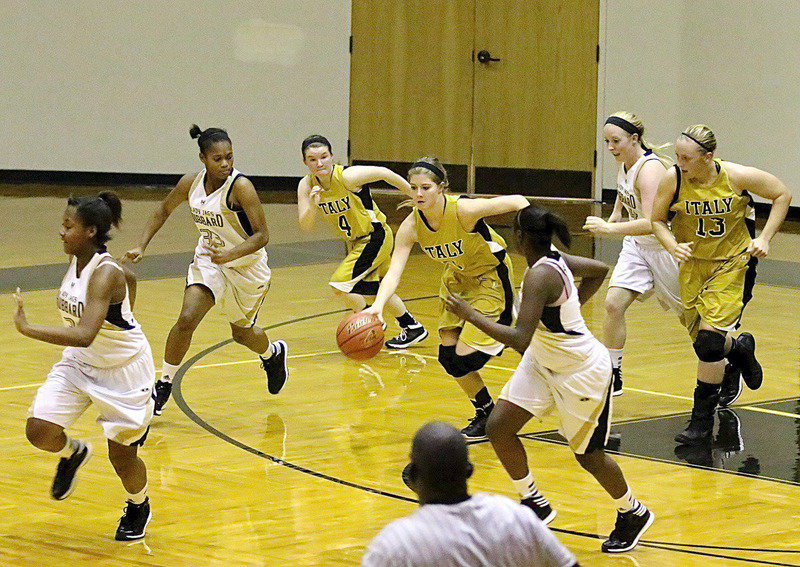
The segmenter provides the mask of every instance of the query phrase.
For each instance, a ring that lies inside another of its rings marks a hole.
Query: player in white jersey
[[[188,200],[191,215],[200,233],[193,261],[189,268],[181,312],[167,339],[161,377],[154,387],[155,414],[159,416],[171,393],[172,381],[189,348],[194,331],[209,310],[217,304],[229,322],[233,339],[259,355],[267,377],[269,393],[277,394],[283,386],[288,375],[286,342],[282,341],[271,342],[263,330],[254,324],[270,284],[270,273],[264,248],[269,239],[264,213],[253,184],[233,167],[232,143],[226,131],[218,128],[201,129],[194,124],[190,131],[191,138],[197,138],[204,170],[184,175],[155,212],[146,228],[139,246],[127,252],[123,259],[134,262],[140,261],[149,242],[178,205]]]
[[[409,462],[404,471],[404,480],[418,496],[420,507],[412,514],[389,524],[370,543],[362,560],[363,567],[413,566],[418,567],[463,567],[482,566],[505,567],[577,567],[576,559],[530,509],[501,496],[485,494],[469,494],[466,483],[473,470],[466,443],[459,431],[447,422],[430,422],[421,427],[414,436]]]
[[[579,308],[601,287],[609,267],[599,261],[562,254],[551,249],[554,232],[568,248],[571,240],[566,224],[556,215],[535,206],[529,206],[516,215],[515,230],[529,267],[524,277],[520,309],[515,327],[499,324],[481,315],[458,297],[450,296],[446,303],[447,309],[475,325],[490,336],[524,354],[521,362],[504,388],[487,424],[488,437],[522,499],[546,524],[556,516],[548,501],[538,490],[528,467],[526,452],[516,433],[533,417],[542,418],[556,408],[561,420],[560,430],[582,467],[592,474],[615,502],[618,512],[615,528],[601,547],[604,552],[617,553],[633,549],[654,518],[653,514],[633,496],[619,467],[604,451],[609,431],[612,412],[612,369],[609,351],[588,331]],[[573,272],[582,278],[580,288],[574,284]]]
[[[61,456],[51,488],[51,497],[61,501],[71,494],[75,486],[77,472],[89,459],[93,449],[89,443],[68,436],[65,432],[92,403],[99,411],[98,423],[102,426],[108,442],[109,458],[128,495],[128,503],[115,535],[116,540],[142,539],[151,516],[147,488],[147,472],[144,462],[137,456],[138,448],[144,443],[153,413],[152,386],[155,376],[155,369],[149,344],[131,311],[135,298],[135,278],[115,262],[105,248],[111,226],[117,226],[121,217],[121,202],[114,193],[102,193],[96,197],[70,198],[64,214],[60,234],[65,252],[72,258],[58,294],[57,304],[64,328],[29,325],[19,287],[15,295],[17,306],[14,321],[19,332],[28,337],[66,347],[59,362],[55,364],[37,393],[28,413],[25,436],[35,447]]]
[[[611,234],[624,235],[622,250],[612,274],[605,300],[606,319],[604,327],[604,343],[611,353],[614,376],[614,395],[623,394],[621,365],[626,337],[625,313],[634,300],[643,301],[654,293],[665,308],[671,310],[683,321],[683,307],[680,296],[677,262],[663,247],[653,234],[649,217],[660,180],[665,176],[669,162],[653,151],[643,139],[644,127],[640,119],[633,114],[622,111],[614,114],[607,119],[603,131],[606,146],[619,165],[617,180],[617,195],[613,211],[608,220],[593,216],[587,217],[584,228],[596,234]],[[623,208],[629,220],[623,220]]]

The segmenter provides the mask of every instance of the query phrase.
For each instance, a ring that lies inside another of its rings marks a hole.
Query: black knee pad
[[[473,371],[480,370],[488,361],[491,357],[491,355],[478,351],[463,356],[456,354],[456,349],[455,345],[449,346],[440,345],[438,360],[446,372],[450,375],[456,378],[460,378]]]
[[[699,360],[705,362],[717,362],[725,359],[725,336],[717,332],[706,330],[700,330],[693,344],[693,346]]]

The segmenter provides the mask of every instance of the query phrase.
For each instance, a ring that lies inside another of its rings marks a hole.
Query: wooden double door
[[[598,0],[353,0],[350,111],[350,159],[352,163],[382,163],[399,170],[421,156],[434,155],[449,166],[453,190],[460,191],[590,198],[595,159],[598,27]]]

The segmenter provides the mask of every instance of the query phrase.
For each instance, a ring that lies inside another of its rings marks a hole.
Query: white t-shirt
[[[502,496],[479,493],[458,504],[425,504],[411,515],[394,521],[385,527],[368,546],[362,560],[362,567],[400,566],[461,567],[491,566],[496,567],[568,567],[576,564],[576,559],[530,509]]]

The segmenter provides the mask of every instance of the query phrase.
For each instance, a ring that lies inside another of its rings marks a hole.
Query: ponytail
[[[565,221],[559,216],[543,208],[534,205],[530,205],[519,211],[515,220],[515,227],[530,237],[537,248],[544,250],[549,250],[552,244],[552,237],[554,233],[565,247],[569,248],[571,244],[571,235]]]
[[[216,128],[209,128],[203,131],[198,125],[194,124],[190,128],[189,133],[192,139],[197,139],[198,145],[202,153],[205,154],[210,147],[215,143],[225,141],[232,144],[231,140],[228,134],[224,129]]]

